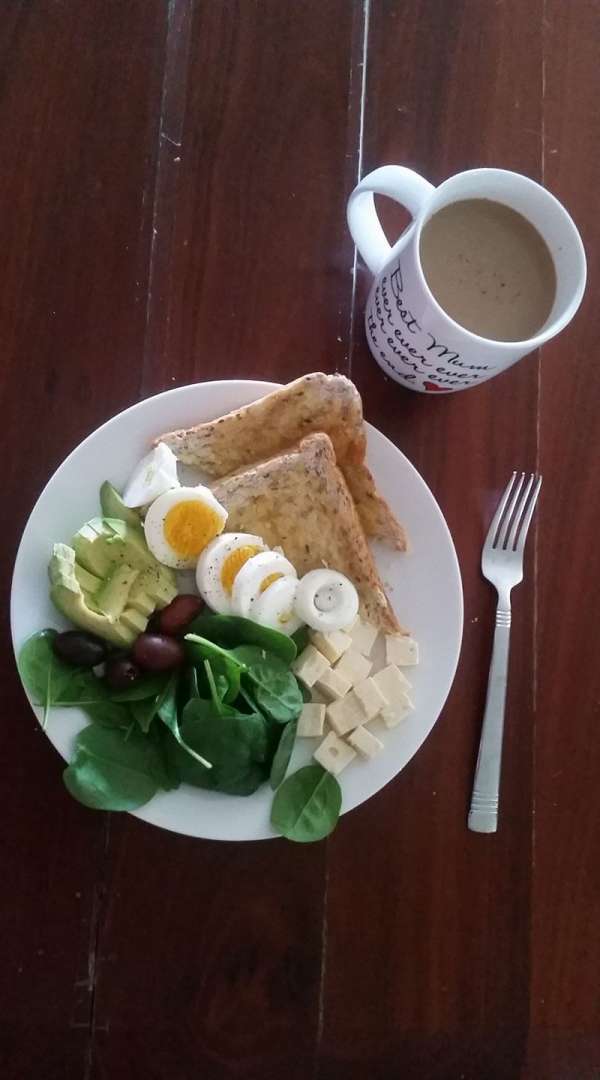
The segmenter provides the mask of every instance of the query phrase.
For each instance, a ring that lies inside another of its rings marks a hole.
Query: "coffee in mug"
[[[528,339],[542,329],[552,310],[556,292],[556,274],[551,254],[542,236],[525,217],[508,206],[488,199],[466,199],[448,204],[432,216],[423,227],[420,240],[421,265],[429,289],[442,309],[460,325],[482,337],[499,341],[520,341]]]
[[[348,223],[357,248],[374,276],[365,311],[366,337],[373,356],[387,375],[408,388],[427,393],[453,393],[490,379],[564,329],[581,303],[586,281],[586,260],[581,238],[569,214],[549,191],[525,176],[501,169],[475,169],[453,176],[436,188],[416,172],[401,166],[383,166],[361,180],[348,201]],[[373,194],[385,195],[405,205],[413,220],[395,244],[390,247],[377,215]]]

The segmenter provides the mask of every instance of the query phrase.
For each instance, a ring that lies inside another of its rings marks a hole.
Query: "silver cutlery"
[[[523,580],[523,554],[527,535],[542,482],[542,476],[519,474],[514,472],[504,492],[489,528],[482,552],[482,574],[496,588],[498,595],[494,638],[483,723],[468,820],[469,830],[482,833],[497,832],[501,761],[508,668],[511,618],[511,590]]]

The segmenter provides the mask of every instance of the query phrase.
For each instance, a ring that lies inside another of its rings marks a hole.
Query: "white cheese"
[[[333,775],[339,775],[356,756],[356,751],[340,738],[332,731],[326,737],[314,753],[314,759]]]
[[[326,709],[325,705],[313,703],[305,703],[298,720],[297,733],[298,737],[317,737],[322,736],[323,731]]]
[[[373,675],[373,680],[390,705],[394,705],[398,701],[402,701],[407,691],[411,689],[411,685],[401,671],[394,665],[389,665]]]
[[[349,635],[341,631],[322,632],[318,631],[311,634],[311,640],[314,645],[328,660],[332,665],[352,646],[352,640]]]
[[[398,635],[385,635],[386,653],[386,659],[388,664],[394,664],[398,666],[416,666],[419,662],[419,652],[418,643],[412,638],[408,636]]]
[[[359,652],[366,656],[370,656],[375,642],[379,633],[377,628],[373,626],[358,616],[354,624],[346,631],[352,638],[353,647]]]
[[[407,693],[403,692],[400,697],[391,705],[384,708],[381,713],[381,718],[387,728],[393,728],[403,721],[414,708],[413,704]]]
[[[364,726],[360,726],[348,734],[348,742],[361,756],[368,759],[372,759],[383,750],[383,743],[368,730]]]
[[[335,669],[328,666],[326,671],[316,682],[316,689],[330,702],[343,697],[351,688],[351,681]]]
[[[337,734],[341,736],[365,722],[365,712],[359,700],[353,691],[329,705],[326,713],[327,721]]]
[[[390,704],[388,700],[374,681],[372,677],[367,677],[355,685],[353,691],[361,705],[364,712],[365,720],[362,722],[367,722],[375,718],[382,708]]]
[[[309,644],[297,658],[291,663],[291,668],[295,675],[309,688],[313,686],[319,678],[325,674],[330,668],[329,662],[314,646]]]
[[[354,648],[350,648],[337,663],[333,670],[342,675],[349,681],[350,687],[363,680],[369,675],[372,668],[372,661],[368,659]]]

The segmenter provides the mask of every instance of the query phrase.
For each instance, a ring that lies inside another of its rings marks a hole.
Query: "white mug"
[[[348,202],[348,224],[356,246],[374,277],[365,312],[366,335],[372,353],[387,375],[409,388],[421,392],[456,392],[492,378],[561,331],[573,317],[581,301],[586,283],[586,261],[582,241],[572,218],[552,194],[527,177],[505,170],[484,168],[467,171],[451,177],[436,188],[413,170],[392,165],[376,169],[357,185]],[[442,309],[428,288],[420,262],[420,237],[423,226],[436,211],[455,201],[474,198],[491,200],[507,205],[525,217],[543,237],[553,258],[556,272],[556,293],[552,310],[539,332],[528,340],[507,343],[484,338],[462,327]],[[412,215],[412,222],[392,248],[387,241],[375,209],[374,193],[388,196],[405,206]]]

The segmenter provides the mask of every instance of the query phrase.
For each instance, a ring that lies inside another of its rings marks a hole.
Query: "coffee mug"
[[[573,317],[581,301],[586,283],[586,258],[581,238],[571,217],[554,196],[530,178],[506,170],[483,168],[463,172],[448,179],[437,188],[409,168],[392,165],[376,169],[357,185],[348,202],[348,223],[354,242],[374,278],[366,306],[365,321],[367,338],[372,354],[387,375],[408,388],[422,392],[456,392],[492,378],[557,334]],[[504,341],[481,336],[461,325],[442,308],[430,290],[423,271],[420,246],[422,230],[433,215],[448,205],[465,200],[490,200],[517,211],[540,234],[553,259],[556,281],[554,300],[544,324],[528,340]],[[412,222],[393,246],[389,245],[376,212],[373,194],[386,195],[403,205],[412,214]]]

